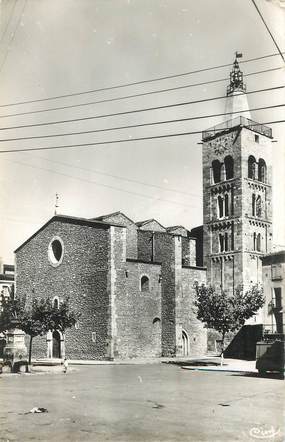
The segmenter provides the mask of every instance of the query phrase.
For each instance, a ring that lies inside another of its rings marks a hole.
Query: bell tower
[[[227,90],[225,113],[228,114],[223,122],[203,132],[202,136],[203,144],[203,205],[204,245],[204,264],[207,268],[207,283],[224,291],[231,291],[240,286],[248,287],[252,284],[262,282],[262,268],[261,257],[271,252],[272,234],[272,168],[271,151],[272,129],[251,120],[243,77],[238,61],[242,54],[236,53]]]

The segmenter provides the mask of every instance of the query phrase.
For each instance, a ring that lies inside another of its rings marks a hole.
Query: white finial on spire
[[[59,197],[58,193],[56,193],[55,198],[55,208],[54,215],[57,215],[57,210],[59,206]]]

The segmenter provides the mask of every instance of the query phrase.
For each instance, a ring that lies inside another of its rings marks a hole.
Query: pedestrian
[[[68,365],[68,361],[66,357],[64,358],[63,367],[63,372],[66,373],[67,373]]]

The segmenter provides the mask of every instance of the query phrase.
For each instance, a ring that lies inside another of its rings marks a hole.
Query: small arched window
[[[219,160],[214,160],[212,163],[213,179],[215,184],[221,181],[221,164]]]
[[[225,232],[224,239],[224,250],[227,251],[229,250],[229,247],[228,234],[229,233]]]
[[[264,160],[263,159],[259,159],[258,166],[258,180],[265,183],[266,181],[266,164]]]
[[[224,252],[224,236],[221,234],[219,234],[219,240],[220,252]]]
[[[248,161],[248,178],[252,179],[256,179],[256,172],[255,174],[256,166],[256,160],[254,156],[249,156]]]
[[[146,292],[149,291],[149,278],[145,275],[141,277],[141,290],[142,292]]]
[[[256,250],[260,252],[261,250],[261,235],[259,232],[256,237]]]
[[[226,180],[232,179],[234,176],[234,161],[232,157],[233,156],[226,156],[224,161],[225,167],[226,176]]]
[[[256,214],[256,196],[253,192],[252,197],[252,216],[255,216]]]
[[[256,234],[254,231],[253,236],[253,249],[255,252],[256,248],[256,244],[257,246],[256,241]]]
[[[59,298],[58,297],[54,297],[53,302],[54,303],[52,303],[54,308],[57,309],[59,308]]]
[[[229,195],[227,194],[225,194],[224,203],[224,208],[225,216],[229,216]]]
[[[221,181],[225,181],[226,179],[226,175],[225,164],[223,163],[221,163]]]
[[[262,215],[262,208],[261,197],[259,194],[256,199],[256,210],[255,215],[260,218]]]
[[[224,216],[224,201],[222,197],[220,196],[219,195],[217,200],[218,202],[218,217],[221,218]]]

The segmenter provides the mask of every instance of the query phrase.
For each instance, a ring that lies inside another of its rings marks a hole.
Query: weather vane
[[[57,215],[57,210],[59,206],[58,201],[59,203],[59,197],[58,193],[56,193],[55,198],[55,209],[54,214]]]

